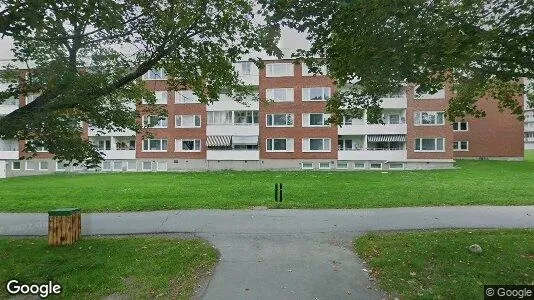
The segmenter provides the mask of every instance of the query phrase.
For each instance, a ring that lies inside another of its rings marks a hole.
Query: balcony
[[[136,151],[134,150],[98,150],[101,152],[105,155],[105,160],[124,160],[128,159],[128,160],[137,158],[136,157]]]
[[[231,125],[207,125],[206,130],[206,135],[210,136],[211,135],[228,135],[249,136],[259,136],[259,124],[249,124],[251,125],[241,124],[235,125],[229,124]]]
[[[17,141],[7,140],[0,140],[0,160],[5,159],[19,159],[19,148],[18,143]]]
[[[379,134],[407,134],[407,124],[363,124],[361,125],[343,125],[342,127],[338,127],[338,135],[356,135]]]
[[[338,151],[338,160],[360,160],[365,161],[369,160],[384,161],[405,161],[407,158],[407,150],[376,150],[368,149],[366,150],[342,150]]]
[[[133,130],[127,129],[121,132],[122,131],[113,131],[103,130],[96,127],[90,126],[89,125],[88,132],[88,136],[92,137],[97,136],[121,136],[128,137],[135,136],[136,134]]]
[[[387,98],[381,98],[382,101],[381,106],[384,109],[406,109],[407,107],[407,100],[405,96],[401,96],[403,97]]]
[[[259,150],[207,150],[207,160],[223,160],[234,161],[255,160],[259,160]]]

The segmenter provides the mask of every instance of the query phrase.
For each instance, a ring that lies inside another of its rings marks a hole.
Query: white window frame
[[[127,161],[127,171],[137,171],[137,162],[135,161]],[[133,163],[133,168],[131,168],[131,166]]]
[[[392,162],[394,163],[389,163],[389,169],[392,170],[404,170],[405,166],[404,163],[396,162]],[[390,166],[394,165],[397,165],[397,164],[401,166],[400,168],[393,168]]]
[[[267,101],[280,102],[294,102],[294,89],[292,88],[269,88],[271,89],[266,89],[266,99]],[[282,91],[280,90],[284,90],[285,94],[285,99],[275,98],[275,92],[278,91]]]
[[[49,164],[47,161],[39,161],[38,164],[39,171],[45,171],[49,170],[50,165]],[[45,163],[47,164],[47,167],[45,168],[42,167],[42,164]]]
[[[328,127],[332,125],[329,123],[328,122],[329,117],[330,119],[331,114],[319,113],[318,113],[306,113],[302,114],[302,127]],[[312,115],[317,115],[321,114],[323,118],[322,125],[312,125],[311,122],[311,115],[314,114]]]
[[[331,162],[319,162],[319,169],[322,170],[331,170]],[[328,167],[325,167],[322,165],[327,164],[328,164]]]
[[[232,111],[232,124],[235,125],[239,126],[244,125],[244,126],[253,125],[257,125],[259,122],[259,111],[255,110],[236,110]],[[236,122],[236,118],[238,114],[239,113],[244,114],[245,119],[245,122],[239,122],[241,123]],[[250,119],[251,117],[252,122],[248,122],[249,117]]]
[[[329,138],[303,138],[302,141],[302,152],[331,152],[331,139]],[[322,140],[323,148],[323,150],[312,150],[311,147],[311,140]],[[324,149],[326,144],[328,149]]]
[[[22,168],[22,162],[18,161],[13,161],[11,166],[11,170],[19,170],[19,172]],[[14,167],[14,164],[17,163],[19,164],[19,167],[17,168]]]
[[[101,165],[101,169],[104,171],[111,171],[113,168],[113,162],[111,161],[103,161]],[[106,164],[109,164],[109,167],[106,167]]]
[[[175,92],[175,104],[196,104],[200,103],[199,98],[192,90],[181,90]]]
[[[149,70],[149,71],[142,75],[142,80],[146,81],[149,80],[167,80],[167,76],[165,70],[162,68],[157,69]],[[154,77],[152,78],[147,74],[154,74]],[[155,76],[156,72],[160,73],[159,74],[159,77]]]
[[[462,122],[454,122],[453,125],[453,131],[456,132],[464,132],[469,131],[469,122],[465,121],[460,121]],[[461,129],[461,123],[465,123],[466,125],[466,129],[464,130]],[[455,124],[457,127],[457,129],[454,129]]]
[[[146,139],[142,140],[142,152],[168,152],[168,140],[163,138],[159,139]],[[154,141],[152,140],[159,140],[160,142],[161,149],[159,150],[155,150],[145,149],[145,141],[147,141],[149,147],[147,148],[150,148],[150,141]],[[163,149],[163,141],[166,141],[167,147],[167,149]]]
[[[336,162],[336,168],[341,170],[345,170],[349,168],[349,162],[343,161],[345,162],[341,162],[340,161]],[[340,167],[340,163],[341,165],[345,165],[345,167]]]
[[[288,113],[276,113],[274,114],[267,114],[266,117],[266,127],[294,127],[295,120],[294,118],[294,114]],[[286,125],[274,125],[275,115],[285,115]],[[291,118],[291,124],[288,124],[288,120],[290,120]],[[271,125],[269,125],[269,120],[271,120]]]
[[[292,138],[278,137],[275,137],[271,138],[267,138],[266,141],[266,152],[294,152],[294,139]],[[283,139],[286,140],[286,149],[284,150],[274,150],[274,140],[279,140]],[[271,146],[272,150],[269,150],[269,144],[271,144]]]
[[[458,152],[464,152],[469,151],[469,141],[454,141],[453,144],[453,151]],[[464,149],[461,148],[461,143],[466,143],[466,148]]]
[[[314,164],[311,162],[301,162],[301,169],[304,170],[313,170],[314,168]],[[310,165],[310,167],[305,167],[305,165]]]
[[[373,170],[382,170],[383,168],[383,163],[372,162],[370,163],[369,164],[369,168]],[[378,168],[374,168],[373,165],[380,165],[380,167]]]
[[[414,126],[441,126],[445,125],[445,118],[444,111],[415,111],[414,114]],[[435,119],[436,123],[434,124],[423,124],[423,113],[431,115],[435,115]],[[437,123],[438,121],[438,114],[442,114],[442,123]]]
[[[153,162],[151,161],[142,161],[141,163],[141,167],[142,171],[152,171],[153,167]],[[145,166],[146,163],[149,163],[150,165],[150,169],[146,169]]]
[[[160,105],[164,105],[168,104],[168,92],[166,91],[154,91],[154,95],[156,99],[155,103],[154,104]],[[147,104],[149,103],[145,100],[147,99],[142,99],[142,104]]]
[[[175,128],[199,128],[202,126],[201,115],[175,115]],[[193,125],[191,126],[185,125],[184,127],[183,122],[183,118],[186,117],[190,117],[192,116],[193,118]],[[199,123],[198,127],[196,124],[198,119],[198,125]],[[181,120],[180,121],[180,122],[177,121]]]
[[[202,143],[201,139],[188,138],[186,139],[176,139],[175,142],[175,152],[201,152],[202,150]],[[193,147],[194,149],[192,150],[183,149],[183,142],[185,142],[186,141],[193,142]],[[198,149],[195,148],[197,148],[196,146],[198,145]]]
[[[38,166],[34,164],[33,168],[30,168],[28,167],[30,163],[35,163],[35,161],[26,161],[25,166],[25,170],[28,171],[34,171],[37,166],[38,168]]]
[[[266,77],[290,77],[294,76],[294,64],[291,62],[284,62],[282,63],[268,63],[265,65],[266,71]],[[276,67],[283,67],[281,66],[285,67],[285,71],[281,74],[277,74],[274,72]]]
[[[207,114],[207,125],[233,125],[233,111],[208,111]],[[222,115],[224,116],[225,121],[229,121],[227,122],[211,122],[217,119],[221,119],[219,118],[215,118],[215,114]],[[227,118],[229,115],[230,119],[226,120],[226,116]]]
[[[302,75],[303,77],[314,76],[327,76],[327,69],[326,65],[323,65],[319,66],[321,73],[313,73],[309,72],[309,68],[306,64],[302,63]]]
[[[115,171],[122,171],[123,165],[124,167],[124,162],[122,161],[112,161],[112,170]],[[120,163],[120,167],[118,168],[116,168],[116,164],[119,163]]]
[[[445,152],[446,140],[445,138],[439,137],[435,138],[429,137],[425,137],[421,138],[416,138],[414,141],[414,152]],[[434,139],[435,149],[436,150],[422,150],[422,140],[424,139]],[[438,140],[442,139],[442,150],[437,150],[438,148]],[[419,142],[419,149],[421,150],[417,150],[417,145]]]
[[[154,129],[163,128],[168,128],[168,117],[164,116],[151,115],[147,115],[142,117],[142,123],[145,128],[156,128]],[[158,121],[152,126],[150,126],[151,121],[150,119],[153,118],[158,118]]]
[[[305,87],[307,88],[302,88],[302,101],[311,102],[323,101],[327,101],[331,96],[331,88],[329,87]],[[313,89],[321,89],[322,93],[322,98],[320,99],[310,99],[310,90]],[[327,98],[324,94],[328,94]]]
[[[366,162],[361,161],[357,162],[359,161],[355,161],[354,164],[354,169],[360,169],[358,170],[366,169]],[[360,164],[363,165],[361,168],[357,166]]]

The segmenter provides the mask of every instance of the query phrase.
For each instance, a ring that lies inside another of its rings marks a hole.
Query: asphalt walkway
[[[347,210],[203,210],[82,214],[82,233],[86,235],[156,233],[183,233],[194,234],[210,241],[221,253],[221,260],[211,281],[201,295],[203,299],[380,299],[384,296],[369,279],[364,264],[352,253],[352,242],[355,237],[369,231],[388,230],[455,228],[534,228],[534,206],[495,207],[491,206],[470,206],[464,207],[396,208]],[[47,214],[22,214],[0,213],[0,235],[47,235]]]

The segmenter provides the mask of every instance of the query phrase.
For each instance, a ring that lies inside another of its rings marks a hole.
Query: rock
[[[473,253],[482,253],[482,249],[480,245],[476,244],[472,244],[474,245],[469,246],[469,251]]]

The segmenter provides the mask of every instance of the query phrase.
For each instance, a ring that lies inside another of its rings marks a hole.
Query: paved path
[[[171,211],[128,213],[100,213],[83,215],[83,234],[183,233],[193,233],[212,242],[221,251],[221,262],[217,267],[214,275],[203,295],[203,299],[381,299],[383,295],[369,279],[360,260],[352,253],[351,240],[365,231],[446,228],[534,228],[534,206],[498,207],[472,206],[463,207],[407,208],[344,210],[241,210],[237,211],[219,210]],[[0,235],[45,235],[47,230],[47,214],[4,214],[0,213]]]

